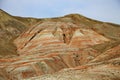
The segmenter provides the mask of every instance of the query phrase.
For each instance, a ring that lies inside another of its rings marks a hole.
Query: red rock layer
[[[72,48],[84,48],[89,47],[93,45],[104,43],[105,42],[110,40],[92,30],[88,29],[81,29],[80,26],[78,26],[74,24],[70,23],[58,22],[45,22],[29,29],[27,32],[23,33],[20,37],[15,40],[15,43],[17,47],[19,53],[23,55],[24,54],[37,53],[42,52],[40,53],[42,56],[43,51],[45,54],[46,52],[54,50],[54,51],[57,50]],[[39,52],[36,52],[37,51]]]
[[[96,59],[99,59],[100,53],[96,50],[90,47],[97,44],[105,43],[111,40],[98,33],[90,29],[87,29],[81,28],[81,26],[76,25],[72,23],[56,22],[43,22],[45,23],[36,24],[38,25],[32,27],[28,30],[19,36],[14,42],[16,44],[17,48],[17,50],[20,56],[18,58],[8,59],[10,60],[5,59],[1,59],[0,64],[1,76],[7,80],[18,80],[25,79],[38,76],[45,74],[47,74],[54,73],[66,68],[71,68],[75,69],[86,68],[88,67],[80,66],[92,61],[96,61]],[[1,74],[4,73],[4,75]]]

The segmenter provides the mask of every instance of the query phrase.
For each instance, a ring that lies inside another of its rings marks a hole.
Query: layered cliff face
[[[55,18],[40,19],[30,18],[25,18],[12,16],[2,11],[2,15],[7,15],[7,19],[5,16],[1,16],[1,20],[0,24],[2,25],[1,31],[4,31],[5,36],[1,36],[5,38],[0,38],[0,39],[4,41],[7,40],[13,45],[2,47],[4,46],[0,46],[1,48],[0,50],[4,49],[8,53],[0,52],[1,57],[0,60],[0,80],[69,80],[67,79],[74,80],[119,80],[120,70],[120,26],[115,24],[108,23],[96,21],[77,14],[71,14],[63,17]],[[7,33],[12,34],[7,38],[5,37],[9,35]],[[8,19],[13,20],[12,24]],[[14,52],[10,52],[5,49],[11,50]],[[4,25],[8,23],[10,23],[8,26]],[[15,34],[14,31],[18,31]],[[8,48],[11,47],[14,46],[14,48]],[[9,43],[3,42],[7,44]],[[15,26],[10,26],[13,25]],[[1,33],[0,36],[2,35]],[[15,55],[17,56],[12,56]]]

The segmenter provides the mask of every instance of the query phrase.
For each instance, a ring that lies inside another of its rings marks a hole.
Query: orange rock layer
[[[51,21],[40,23],[30,28],[25,32],[20,35],[14,42],[17,47],[17,51],[19,55],[19,57],[12,58],[8,59],[0,59],[0,79],[9,80],[19,80],[28,79],[32,77],[36,77],[47,74],[52,74],[61,70],[66,69],[75,70],[72,72],[79,70],[88,70],[94,66],[98,64],[94,64],[94,62],[99,62],[97,63],[107,60],[105,61],[112,59],[113,57],[116,58],[120,57],[120,51],[119,53],[120,47],[120,46],[117,46],[110,49],[106,51],[102,54],[98,51],[96,49],[92,48],[92,46],[105,43],[110,41],[112,40],[98,33],[91,29],[82,28],[81,26],[68,22],[52,22],[53,21]],[[93,70],[95,74],[95,72],[100,72],[101,69],[98,69],[98,71],[96,66],[95,69],[90,69]],[[111,65],[104,67],[106,66],[101,66],[105,69]],[[109,61],[105,63],[107,64],[110,62]],[[42,80],[42,79],[43,78],[39,79]],[[54,79],[57,80],[57,79],[58,78]]]

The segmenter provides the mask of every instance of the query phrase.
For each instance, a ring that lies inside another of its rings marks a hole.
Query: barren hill
[[[112,23],[102,22],[87,18],[81,15],[77,14],[70,14],[62,17],[50,18],[39,19],[33,18],[26,18],[14,16],[10,15],[2,10],[0,10],[0,80],[120,80],[120,29],[120,25],[114,24]]]

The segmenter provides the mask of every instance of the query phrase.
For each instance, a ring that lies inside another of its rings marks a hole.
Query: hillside
[[[72,14],[66,15],[62,17],[50,18],[39,19],[33,18],[27,18],[9,15],[9,14],[2,10],[0,10],[0,80],[120,80],[120,29],[120,25],[115,24],[106,22],[101,22],[96,20],[90,19],[78,14]]]

